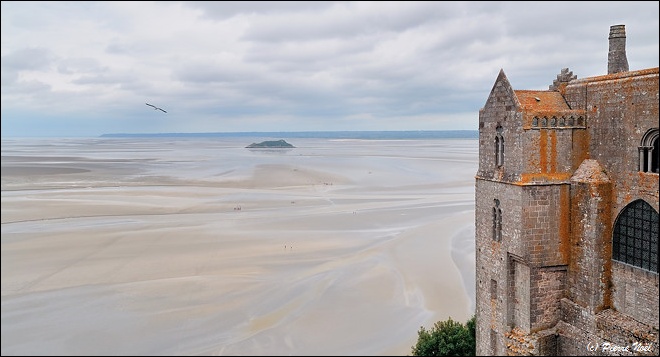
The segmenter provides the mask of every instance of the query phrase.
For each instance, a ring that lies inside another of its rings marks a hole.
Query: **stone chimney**
[[[610,27],[609,40],[608,65],[608,74],[612,74],[616,73],[629,71],[629,67],[626,54],[626,42],[625,25],[614,25]]]

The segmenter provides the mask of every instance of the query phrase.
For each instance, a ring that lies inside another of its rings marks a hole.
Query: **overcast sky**
[[[659,67],[659,2],[302,2],[134,2],[1,2],[2,110],[2,136],[96,136],[106,133],[379,130],[477,130],[478,111],[483,106],[501,68],[515,89],[546,90],[562,69],[567,67],[580,78],[607,74],[608,37],[610,25],[626,25],[628,62],[631,70]],[[167,114],[146,106],[146,102],[163,108]]]

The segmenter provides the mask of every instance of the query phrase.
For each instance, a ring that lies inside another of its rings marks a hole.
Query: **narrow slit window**
[[[504,139],[502,134],[503,130],[501,126],[498,125],[496,129],[497,133],[495,139],[495,147],[496,165],[499,167],[503,166],[504,160]]]
[[[493,221],[493,240],[497,241],[501,241],[502,235],[502,212],[500,206],[500,201],[497,199],[494,200],[494,205],[492,209]]]

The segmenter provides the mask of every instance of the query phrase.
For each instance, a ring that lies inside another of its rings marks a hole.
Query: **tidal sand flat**
[[[430,328],[435,322],[449,318],[464,322],[474,313],[474,175],[477,171],[478,143],[476,139],[381,140],[287,139],[295,149],[246,149],[245,145],[265,138],[80,138],[72,139],[2,139],[2,355],[409,355],[420,325]]]

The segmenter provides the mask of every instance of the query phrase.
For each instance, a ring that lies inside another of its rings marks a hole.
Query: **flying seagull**
[[[167,113],[166,111],[161,108],[155,106],[148,103],[145,103],[145,104],[154,108],[154,110],[159,110],[165,113]]]

